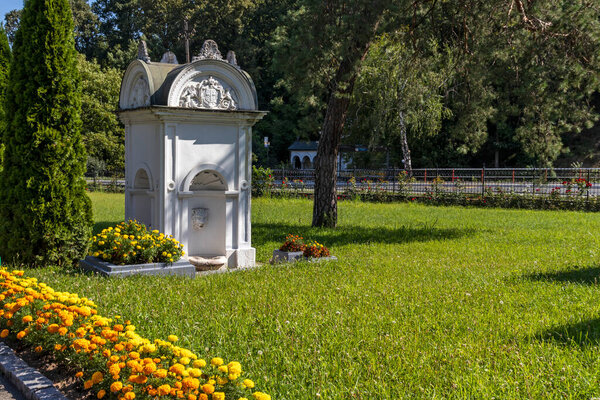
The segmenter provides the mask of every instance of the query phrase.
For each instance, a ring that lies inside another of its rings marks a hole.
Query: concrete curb
[[[12,349],[4,343],[0,341],[0,371],[24,396],[27,400],[68,400],[59,390],[54,387],[52,382],[37,370],[31,367],[18,357]]]

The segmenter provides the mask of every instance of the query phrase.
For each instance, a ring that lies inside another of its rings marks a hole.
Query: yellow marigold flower
[[[256,400],[271,400],[271,396],[267,394],[260,392],[254,392],[253,395],[255,399]]]
[[[240,398],[237,400],[249,400],[246,398]]]
[[[134,360],[135,360],[140,358],[140,354],[134,351],[133,351],[129,353],[129,357]]]
[[[189,365],[190,361],[191,361],[190,358],[186,357],[181,357],[179,360],[180,363],[184,365]]]
[[[243,382],[243,385],[247,388],[251,389],[255,387],[255,385],[253,381],[249,379],[245,379]]]
[[[223,373],[228,373],[228,367],[224,365],[222,365],[218,367],[218,370]]]
[[[225,400],[225,393],[223,392],[214,392],[212,396],[212,400]]]
[[[100,390],[97,394],[97,398],[100,399],[101,399],[106,395],[106,391],[104,390]]]
[[[213,385],[211,384],[205,384],[203,385],[202,386],[202,391],[207,394],[211,394],[214,393],[215,389]]]
[[[224,363],[223,359],[219,357],[214,357],[216,358],[211,359],[211,365],[216,366],[218,367]]]
[[[124,397],[127,400],[131,400],[135,399],[136,396],[134,392],[127,392]]]
[[[9,331],[8,329],[4,329],[4,331],[3,329],[1,333],[0,331],[0,336],[1,338],[5,338],[9,335]]]
[[[234,374],[241,374],[242,370],[241,364],[239,362],[233,361],[227,365],[228,367],[228,372]]]
[[[197,396],[193,394],[188,394],[187,399],[188,400],[197,400]]]
[[[220,385],[226,385],[224,384],[228,383],[228,379],[227,378],[217,377],[217,383]]]
[[[228,378],[230,381],[234,381],[238,379],[239,378],[239,374],[228,374]]]
[[[167,341],[174,342],[178,341],[178,337],[175,335],[169,335],[167,339],[169,340]]]
[[[122,382],[118,381],[114,382],[113,382],[110,387],[111,392],[115,393],[121,391],[121,390],[123,387],[123,386]]]
[[[200,369],[196,368],[193,368],[189,370],[189,375],[195,378],[197,378],[201,376],[202,375],[202,371]]]

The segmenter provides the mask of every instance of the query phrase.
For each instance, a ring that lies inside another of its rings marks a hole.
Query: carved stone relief
[[[217,43],[213,40],[209,40],[211,39],[205,41],[198,56],[193,57],[193,61],[201,60],[203,59],[207,59],[224,60],[218,48]]]
[[[149,106],[150,104],[150,96],[148,83],[144,77],[139,77],[136,81],[131,90],[129,105],[129,108],[135,108]]]
[[[144,40],[140,40],[138,44],[138,53],[137,58],[143,61],[148,63],[151,61],[149,55],[148,56],[148,51],[146,43]]]
[[[195,231],[198,231],[202,229],[206,224],[208,220],[208,209],[206,208],[193,208],[192,211],[191,216],[192,226]]]
[[[160,62],[162,63],[177,64],[178,64],[178,61],[176,56],[173,52],[169,51],[168,51],[163,54],[163,55]]]
[[[219,81],[212,76],[199,82],[191,82],[186,85],[183,90],[179,100],[179,106],[186,108],[215,109],[222,110],[237,110],[237,105],[229,89],[225,89]]]

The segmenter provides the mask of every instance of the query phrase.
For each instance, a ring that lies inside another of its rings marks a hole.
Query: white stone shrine
[[[266,112],[258,111],[256,90],[250,76],[238,66],[233,51],[224,60],[214,41],[206,40],[198,56],[189,64],[178,64],[175,55],[167,52],[160,62],[150,62],[144,42],[140,43],[138,58],[129,65],[122,82],[120,97],[120,117],[125,126],[125,158],[126,164],[125,219],[135,219],[149,227],[174,236],[184,244],[187,255],[207,258],[225,256],[229,268],[254,266],[255,262],[255,249],[251,247],[251,160],[252,126],[264,116]]]

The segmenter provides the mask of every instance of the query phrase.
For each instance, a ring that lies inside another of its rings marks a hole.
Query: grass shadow
[[[437,228],[433,225],[427,225],[411,227],[403,226],[395,228],[379,227],[367,227],[355,225],[343,226],[333,229],[313,228],[309,226],[283,223],[253,223],[252,228],[252,242],[259,244],[273,241],[282,242],[286,234],[291,233],[315,240],[328,246],[340,246],[350,244],[381,243],[397,244],[401,243],[422,242],[436,240],[446,240],[455,239],[474,234],[475,229],[463,229],[449,228],[445,229]]]
[[[537,273],[526,275],[523,277],[530,280],[532,280],[565,283],[574,283],[590,285],[597,285],[600,281],[600,266],[583,267],[575,265],[568,270],[559,271],[542,273]]]
[[[600,318],[595,318],[567,325],[554,327],[535,335],[534,339],[546,342],[554,342],[563,345],[575,345],[579,347],[583,347],[596,346],[600,344]]]

